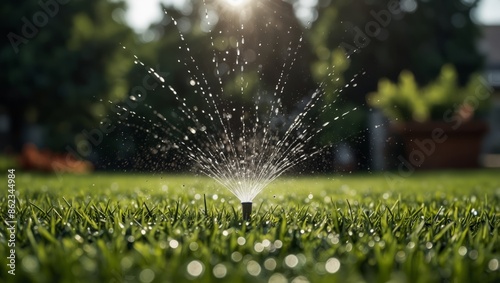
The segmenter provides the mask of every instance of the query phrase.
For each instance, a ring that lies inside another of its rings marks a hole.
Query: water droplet
[[[169,242],[169,246],[173,249],[175,249],[179,246],[179,242],[176,240],[172,240]]]
[[[268,283],[288,283],[288,280],[283,274],[279,273],[274,273],[269,279]]]
[[[238,252],[233,252],[231,255],[231,259],[235,262],[240,262],[242,259],[242,254]]]
[[[274,246],[278,249],[282,248],[283,244],[281,240],[277,240],[274,242]]]
[[[238,237],[237,242],[240,246],[241,246],[245,245],[246,241],[247,240],[243,237]]]
[[[488,263],[488,268],[492,271],[497,271],[499,268],[499,260],[497,259],[491,259]]]
[[[25,271],[29,273],[33,273],[38,271],[39,269],[39,263],[37,258],[33,256],[29,255],[28,256],[24,256],[24,257],[22,260],[22,266]]]
[[[257,253],[261,253],[264,249],[264,245],[263,247],[262,243],[258,242],[256,244],[255,242],[254,249]]]
[[[203,263],[197,260],[192,260],[187,266],[187,270],[188,274],[194,277],[199,277],[203,272],[204,271],[204,267]]]
[[[189,249],[192,251],[194,251],[198,250],[199,246],[196,242],[191,242],[189,245]]]
[[[272,271],[276,268],[277,264],[276,260],[272,258],[269,258],[264,261],[264,265],[265,269],[270,270],[268,271]]]
[[[463,246],[461,246],[460,248],[459,246],[458,253],[459,255],[464,256],[465,256],[467,252],[467,248]]]
[[[139,275],[139,280],[144,283],[149,283],[153,281],[155,277],[155,274],[153,270],[149,269],[145,269],[141,271]]]
[[[471,250],[469,253],[469,258],[472,260],[477,260],[479,254],[477,250]]]

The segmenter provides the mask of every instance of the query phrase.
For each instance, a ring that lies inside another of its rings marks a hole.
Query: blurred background
[[[177,29],[181,31],[200,69],[209,75],[208,84],[216,88],[220,76],[224,81],[224,92],[237,106],[252,107],[257,91],[272,92],[279,79],[283,64],[295,59],[294,67],[286,70],[286,86],[284,108],[288,115],[296,115],[301,103],[321,85],[324,95],[321,103],[327,104],[336,99],[335,107],[318,114],[318,123],[322,124],[355,107],[359,109],[337,121],[312,142],[317,146],[332,145],[330,150],[295,169],[305,173],[319,172],[397,170],[405,172],[421,169],[500,167],[500,2],[495,0],[365,0],[361,1],[325,0],[205,0],[127,0],[90,1],[76,0],[5,0],[0,3],[3,39],[0,48],[1,89],[0,112],[0,167],[20,166],[23,170],[86,172],[94,170],[138,171],[186,171],[193,165],[175,154],[175,150],[158,145],[153,128],[148,122],[154,111],[173,116],[179,110],[175,100],[161,85],[171,86],[196,105],[205,103],[190,87],[191,79],[179,59],[187,60]],[[245,90],[240,92],[239,74],[231,73],[231,63],[219,65],[219,75],[214,70],[213,56],[235,48],[235,42],[243,33],[246,43],[241,55],[250,63],[243,73],[246,83]],[[120,116],[127,105],[146,119],[128,122]],[[140,62],[154,69],[165,81],[155,78]],[[260,80],[257,72],[265,73]],[[175,28],[172,17],[178,22]]]

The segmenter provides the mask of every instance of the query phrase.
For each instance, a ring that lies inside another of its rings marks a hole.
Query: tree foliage
[[[66,145],[75,143],[82,138],[79,134],[84,129],[88,129],[98,126],[98,120],[106,113],[101,101],[124,97],[128,88],[125,76],[132,63],[125,55],[120,44],[124,44],[132,38],[131,28],[114,20],[111,14],[124,7],[123,3],[104,1],[49,1],[28,0],[23,2],[7,0],[0,4],[1,10],[6,12],[2,20],[1,32],[5,40],[0,47],[0,59],[4,74],[0,80],[7,107],[2,111],[8,111],[13,122],[12,133],[15,145],[19,146],[25,139],[19,131],[31,126],[42,129],[40,146],[46,147],[61,151]]]

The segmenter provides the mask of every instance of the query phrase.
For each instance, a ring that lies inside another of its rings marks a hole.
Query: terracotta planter
[[[396,159],[407,167],[417,169],[467,168],[475,168],[479,167],[479,157],[483,138],[488,131],[488,125],[485,121],[473,120],[461,123],[458,121],[451,123],[436,121],[422,123],[414,122],[396,123],[391,125],[389,129],[390,133],[400,136],[403,142],[404,150],[404,154]]]

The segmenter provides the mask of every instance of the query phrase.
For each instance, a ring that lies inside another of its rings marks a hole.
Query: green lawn
[[[219,282],[492,282],[500,282],[500,173],[496,171],[418,173],[397,183],[387,183],[385,174],[297,178],[285,177],[275,182],[255,199],[252,221],[242,222],[239,201],[230,193],[211,180],[203,177],[135,174],[121,175],[101,174],[61,177],[29,174],[16,171],[15,242],[15,276],[8,274],[9,237],[8,188],[0,192],[1,222],[0,231],[0,282],[181,282],[188,281]],[[0,182],[7,184],[6,172]]]

